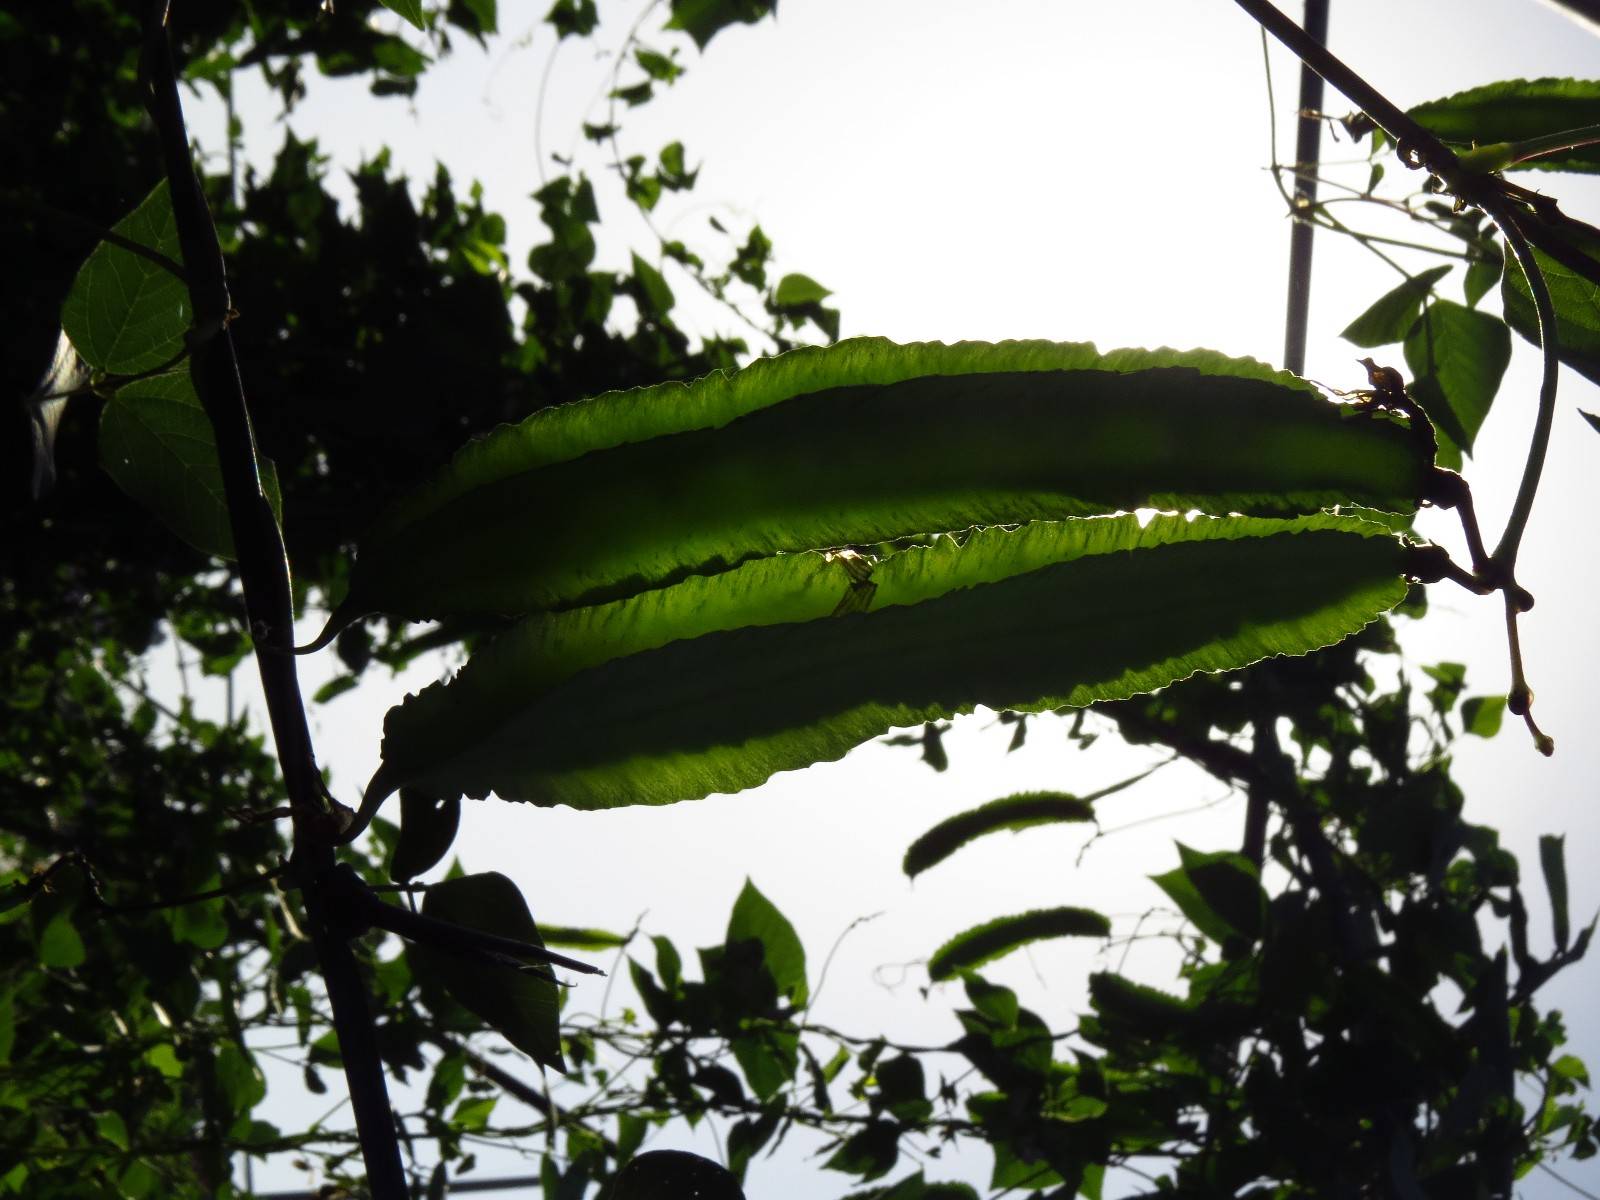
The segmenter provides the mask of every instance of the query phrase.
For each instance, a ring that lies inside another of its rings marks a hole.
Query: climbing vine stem
[[[1503,588],[1512,680],[1506,706],[1523,719],[1541,753],[1549,756],[1554,750],[1554,741],[1537,726],[1531,712],[1533,693],[1527,682],[1521,652],[1518,618],[1531,601],[1514,583],[1516,559],[1538,489],[1547,454],[1553,423],[1559,376],[1559,344],[1553,302],[1548,285],[1509,200],[1499,196],[1485,196],[1481,203],[1502,233],[1528,283],[1535,309],[1543,358],[1542,376],[1535,423],[1519,488],[1504,531],[1490,561],[1496,580]]]
[[[323,882],[333,866],[333,853],[323,826],[330,814],[310,735],[293,655],[293,613],[288,560],[276,518],[263,490],[250,415],[228,323],[232,313],[220,243],[194,166],[168,35],[169,0],[154,0],[147,11],[140,73],[146,104],[158,135],[194,316],[191,375],[197,396],[213,428],[245,605],[282,775],[294,817],[294,867],[331,1006],[373,1200],[405,1200],[408,1191],[366,990],[349,946],[330,917]]]
[[[1474,546],[1474,584],[1503,592],[1511,673],[1508,709],[1523,718],[1541,754],[1553,753],[1554,741],[1537,727],[1531,715],[1532,692],[1524,673],[1517,618],[1532,605],[1532,597],[1515,582],[1516,559],[1542,475],[1552,430],[1558,381],[1559,349],[1552,297],[1520,220],[1519,206],[1531,203],[1524,191],[1506,183],[1493,173],[1474,169],[1334,55],[1312,33],[1302,29],[1266,0],[1235,0],[1239,6],[1325,80],[1359,106],[1373,122],[1395,141],[1398,154],[1409,167],[1425,167],[1460,203],[1479,206],[1497,226],[1527,281],[1535,308],[1543,357],[1543,373],[1536,416],[1520,484],[1504,532],[1491,557],[1480,563],[1481,552]]]
[[[1553,301],[1543,273],[1508,201],[1501,198],[1483,197],[1480,203],[1501,231],[1527,281],[1534,304],[1543,356],[1543,369],[1535,424],[1521,481],[1506,527],[1492,557],[1496,565],[1509,576],[1514,566],[1540,481],[1553,425],[1559,373],[1559,345]]]
[[[1329,51],[1324,45],[1266,0],[1234,0],[1241,8],[1313,70],[1362,109],[1370,119],[1421,165],[1450,182],[1460,171],[1458,160],[1451,150]]]

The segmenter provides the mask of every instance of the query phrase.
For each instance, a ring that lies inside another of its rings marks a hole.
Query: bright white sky
[[[1288,226],[1268,173],[1269,131],[1260,39],[1251,21],[1226,0],[1094,4],[1044,0],[783,0],[778,21],[723,32],[700,59],[682,38],[688,75],[643,111],[625,114],[624,151],[648,153],[677,138],[703,170],[694,192],[664,198],[656,220],[670,235],[716,251],[709,214],[737,228],[756,218],[775,242],[780,270],[801,270],[833,289],[846,332],[913,340],[1044,338],[1122,345],[1202,347],[1279,362]],[[518,880],[541,920],[627,929],[639,914],[685,949],[720,941],[728,909],[747,874],[798,926],[815,974],[834,939],[859,915],[883,913],[843,943],[812,1015],[850,1031],[941,1042],[953,1036],[954,987],[924,995],[923,959],[948,936],[981,919],[1043,905],[1080,902],[1113,915],[1120,933],[1163,898],[1146,877],[1174,865],[1173,838],[1207,849],[1238,845],[1242,799],[1103,841],[1077,866],[1083,831],[1038,830],[967,849],[910,887],[898,870],[906,842],[939,819],[987,799],[1034,787],[1085,793],[1134,772],[1148,760],[1107,738],[1086,752],[1068,748],[1062,722],[1035,721],[1025,750],[1006,756],[1007,733],[978,715],[950,735],[951,771],[935,776],[908,750],[873,746],[750,792],[661,809],[589,814],[469,804],[457,849],[470,870],[500,869]],[[1519,571],[1540,602],[1523,627],[1538,716],[1560,749],[1545,761],[1511,720],[1495,741],[1467,740],[1458,756],[1471,818],[1498,826],[1524,863],[1537,937],[1548,927],[1534,846],[1539,833],[1567,832],[1576,924],[1600,907],[1600,884],[1583,868],[1600,827],[1592,807],[1600,754],[1592,734],[1596,559],[1579,523],[1600,445],[1573,410],[1600,405],[1590,384],[1567,376],[1548,477]],[[426,76],[414,105],[369,99],[359,84],[320,81],[288,124],[349,166],[388,144],[397,167],[422,180],[442,158],[462,185],[477,178],[511,226],[515,264],[544,233],[528,195],[541,181],[534,150],[541,80],[551,70],[541,127],[545,151],[579,155],[598,182],[609,173],[576,134],[580,120],[603,120],[612,60],[571,42],[554,57],[544,7],[502,1],[504,35],[483,52],[461,39],[455,56]],[[1500,78],[1595,74],[1600,41],[1535,0],[1333,0],[1331,46],[1402,107]],[[1356,245],[1318,235],[1308,374],[1340,387],[1360,386],[1363,376],[1339,330],[1398,278]],[[1506,690],[1505,648],[1497,603],[1436,587],[1433,615],[1405,638],[1413,662],[1466,661],[1469,694]],[[1468,473],[1492,539],[1513,493],[1536,393],[1536,356],[1522,343]],[[313,714],[337,794],[351,800],[375,764],[384,706],[433,677],[425,670],[385,688],[377,681]],[[1080,1004],[1084,972],[1108,961],[1081,946],[1046,946],[988,971],[1061,1027]],[[1183,766],[1101,805],[1107,828],[1220,799],[1224,789]],[[748,1194],[768,1200],[843,1192],[848,1182],[788,1156],[752,1167]],[[1600,1038],[1589,1001],[1600,975],[1590,961],[1545,993],[1575,1028],[1575,1051],[1600,1068]],[[1274,45],[1280,157],[1292,155],[1296,65]],[[1575,177],[1539,178],[1572,212],[1600,218],[1600,190]],[[670,265],[665,270],[694,328],[732,330]],[[605,48],[615,48],[644,7],[640,0],[602,0]],[[259,105],[242,105],[251,154],[260,161],[281,139]],[[624,221],[601,252],[619,264],[654,243]],[[1170,968],[1169,952],[1143,941],[1127,961],[1158,983]],[[985,1161],[931,1163],[930,1178],[985,1178]],[[1524,1180],[1526,1197],[1570,1195],[1546,1174]],[[305,1186],[287,1166],[257,1173],[257,1186]],[[1560,1167],[1574,1181],[1600,1191],[1600,1165]],[[1375,231],[1411,235],[1350,206],[1346,216]],[[1357,152],[1324,138],[1324,159],[1349,163]],[[659,1141],[717,1153],[704,1134]],[[600,1005],[599,986],[578,986],[579,1011]],[[196,122],[206,148],[221,150],[214,120]],[[615,195],[601,207],[612,221],[626,211]],[[484,1175],[530,1169],[486,1163]],[[310,665],[312,687],[332,664]],[[1352,107],[1330,92],[1329,111]]]

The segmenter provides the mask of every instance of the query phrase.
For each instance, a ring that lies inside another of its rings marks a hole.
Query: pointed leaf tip
[[[760,943],[765,964],[781,994],[786,995],[795,1006],[804,1006],[808,995],[804,948],[791,923],[748,878],[730,914],[726,940],[729,944],[750,938]]]
[[[555,982],[520,970],[520,963],[499,968],[475,956],[455,955],[435,945],[413,942],[407,946],[425,995],[440,988],[538,1062],[558,1071],[565,1071],[558,1027],[559,1004]],[[544,944],[520,891],[511,880],[495,871],[451,878],[428,888],[422,907],[423,915],[539,947]]]
[[[410,789],[402,789],[400,794],[401,806],[400,834],[393,853],[389,872],[391,880],[398,883],[406,883],[434,867],[448,851],[455,838],[459,824],[461,805],[460,797],[441,799]]]
[[[383,6],[401,17],[419,31],[426,32],[426,17],[420,0],[380,0]]]
[[[1179,843],[1180,867],[1151,878],[1177,905],[1187,919],[1207,937],[1220,945],[1237,936],[1252,940],[1259,936],[1266,919],[1267,897],[1259,882],[1259,872],[1253,863],[1242,855],[1226,851],[1201,853]]]

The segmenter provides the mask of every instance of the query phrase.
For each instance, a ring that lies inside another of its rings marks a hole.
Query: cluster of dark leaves
[[[180,658],[215,690],[248,654],[236,579],[123,496],[97,464],[95,434],[104,399],[88,394],[67,401],[51,452],[54,484],[36,497],[27,406],[12,403],[6,417],[0,518],[0,704],[0,860],[6,969],[0,974],[0,1194],[228,1195],[235,1154],[307,1149],[336,1171],[356,1150],[348,1136],[283,1134],[253,1117],[266,1083],[245,1036],[282,1025],[304,1049],[306,1087],[325,1091],[319,1068],[337,1061],[297,900],[256,877],[281,865],[289,847],[270,815],[283,795],[273,760],[245,719],[209,720],[175,691],[163,662]],[[516,283],[506,261],[504,222],[441,170],[420,197],[379,158],[355,170],[356,204],[341,213],[316,145],[287,136],[269,172],[208,179],[212,207],[229,256],[238,345],[261,446],[283,479],[289,549],[303,597],[338,594],[348,545],[388,500],[476,434],[552,403],[732,365],[742,341],[691,344],[671,319],[672,297],[658,271],[637,258],[628,273],[597,269],[592,228],[600,219],[589,184],[575,173],[557,177],[539,196],[550,235]],[[29,397],[51,358],[62,300],[98,236],[135,205],[162,173],[137,81],[143,11],[106,0],[81,0],[0,14],[0,148],[13,166],[0,190],[11,238],[0,316],[6,394]],[[370,1],[337,4],[174,5],[171,36],[189,82],[227,95],[235,71],[259,66],[288,109],[304,94],[306,73],[365,76],[377,95],[410,95],[430,59]],[[398,1075],[424,1066],[423,1049],[483,1023],[439,997],[443,1017],[396,1014],[379,1029],[385,1061]],[[483,1124],[464,1103],[492,1085],[460,1078],[431,1092],[422,1118],[454,1161],[462,1132]],[[454,0],[432,16],[426,40],[434,54],[495,31],[494,0]],[[353,677],[374,660],[400,662],[421,648],[401,630],[354,630],[338,647]],[[376,995],[396,1002],[411,986],[404,956],[381,957],[375,937],[364,953]],[[699,5],[693,20],[724,24],[761,15]],[[142,906],[237,884],[231,893],[169,907]],[[624,331],[613,309],[618,296],[631,297],[639,317]],[[378,883],[387,877],[377,857],[360,868]]]
[[[1162,1194],[1284,1196],[1310,1194],[1507,1195],[1513,1181],[1550,1154],[1594,1155],[1597,1130],[1578,1093],[1589,1084],[1584,1063],[1565,1053],[1562,1015],[1537,1008],[1537,989],[1585,953],[1593,928],[1570,934],[1560,839],[1546,838],[1541,853],[1556,942],[1542,957],[1530,948],[1518,865],[1490,829],[1466,822],[1447,752],[1458,730],[1492,735],[1499,697],[1463,698],[1464,673],[1457,663],[1427,669],[1435,687],[1419,698],[1405,679],[1384,690],[1372,675],[1392,671],[1390,626],[1384,621],[1338,646],[1301,659],[1270,661],[1231,676],[1197,677],[1152,696],[1099,707],[1128,743],[1168,748],[1244,794],[1261,822],[1260,858],[1182,850],[1180,867],[1155,878],[1183,918],[1170,935],[1185,951],[1176,994],[1110,971],[1090,977],[1090,1010],[1074,1029],[1059,1031],[974,970],[960,973],[970,1006],[955,1013],[963,1032],[938,1054],[882,1059],[885,1045],[837,1046],[828,1081],[851,1061],[872,1122],[841,1137],[829,1166],[872,1181],[891,1172],[904,1152],[974,1138],[993,1150],[991,1187],[1044,1197],[1099,1196],[1109,1170],[1133,1160]],[[924,1094],[924,1067],[950,1055],[966,1062],[988,1085]],[[972,1196],[964,1185],[930,1184],[919,1170],[861,1197]],[[693,1021],[661,1005],[654,983],[640,982],[658,1024]],[[1270,894],[1259,882],[1264,861],[1289,879]],[[806,1063],[820,1059],[809,1040],[801,1042]],[[824,1088],[813,1111],[829,1111]],[[673,973],[657,959],[663,985]]]

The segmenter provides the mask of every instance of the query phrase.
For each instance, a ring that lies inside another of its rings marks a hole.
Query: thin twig
[[[36,402],[70,398],[82,395],[107,395],[129,385],[169,373],[186,360],[191,352],[187,344],[174,354],[156,366],[137,373],[126,375],[107,375],[93,380],[85,386],[61,392],[51,393],[34,398]]]
[[[1512,592],[1508,590],[1505,595],[1505,615],[1511,674],[1511,683],[1507,698],[1507,709],[1522,718],[1541,754],[1549,757],[1554,751],[1554,740],[1537,726],[1532,715],[1533,692],[1527,681],[1521,651],[1518,621],[1519,610],[1513,599]]]
[[[177,897],[125,905],[102,903],[101,910],[107,916],[123,915],[141,912],[170,909],[221,898],[269,885],[288,870],[286,865],[199,892]]]
[[[1320,209],[1319,214],[1324,227],[1353,239],[1359,245],[1407,280],[1413,278],[1413,274],[1393,258],[1383,252],[1371,238],[1350,228],[1327,213],[1325,209]]]
[[[1266,0],[1234,0],[1238,5],[1321,77],[1361,108],[1364,113],[1396,143],[1408,165],[1424,166],[1448,182],[1453,182],[1460,174],[1459,164],[1453,152],[1431,133],[1415,121]]]
[[[628,173],[618,141],[617,102],[621,71],[626,64],[628,52],[639,40],[638,35],[646,20],[658,5],[660,0],[651,0],[630,29],[619,51],[613,72],[606,119],[607,139],[612,151],[612,166],[622,180],[626,191]],[[730,299],[706,277],[704,271],[679,260],[673,259],[709,298],[728,310],[754,332],[770,341],[781,351],[788,348],[786,340],[772,330],[762,327],[738,304]],[[653,214],[635,199],[635,209],[650,233],[656,239],[663,257],[668,240],[655,223]]]
[[[1362,232],[1352,229],[1328,215],[1325,204],[1319,205],[1317,215],[1322,218],[1323,227],[1353,238],[1369,248],[1373,243],[1426,253],[1441,257],[1453,258],[1468,262],[1476,261],[1470,253],[1387,236]],[[1384,257],[1385,262],[1395,265],[1392,260]]]
[[[1075,860],[1075,866],[1081,866],[1089,850],[1100,840],[1131,829],[1171,820],[1212,809],[1230,800],[1234,794],[1231,790],[1214,799],[1180,809],[1166,811],[1141,818],[1111,828],[1099,829],[1081,848]]]
[[[6,195],[0,201],[11,207],[23,209],[33,215],[98,237],[100,241],[110,244],[147,260],[186,284],[187,277],[181,264],[151,247],[102,226],[88,218],[20,196]]]
[[[1584,1197],[1588,1200],[1600,1200],[1600,1195],[1584,1189],[1558,1173],[1543,1162],[1534,1164],[1541,1170],[1548,1174],[1577,1195]]]
[[[8,889],[0,899],[0,912],[31,902],[41,891],[48,891],[56,874],[67,867],[76,867],[83,875],[96,912],[104,918],[175,908],[225,897],[270,884],[288,871],[286,865],[198,892],[180,896],[130,904],[114,904],[106,899],[100,875],[82,851],[74,850],[59,857],[48,866]]]
[[[807,1017],[814,1007],[826,981],[829,969],[837,953],[846,939],[855,929],[876,919],[885,914],[882,911],[854,918],[837,936],[822,964],[815,987],[810,991],[805,1005],[796,1016],[796,1023],[803,1026]]]
[[[540,179],[541,189],[548,184],[549,180],[544,164],[543,137],[543,121],[549,84],[557,56],[564,39],[558,32],[556,43],[552,46],[541,77],[537,96],[534,120],[534,143],[535,165]]]

